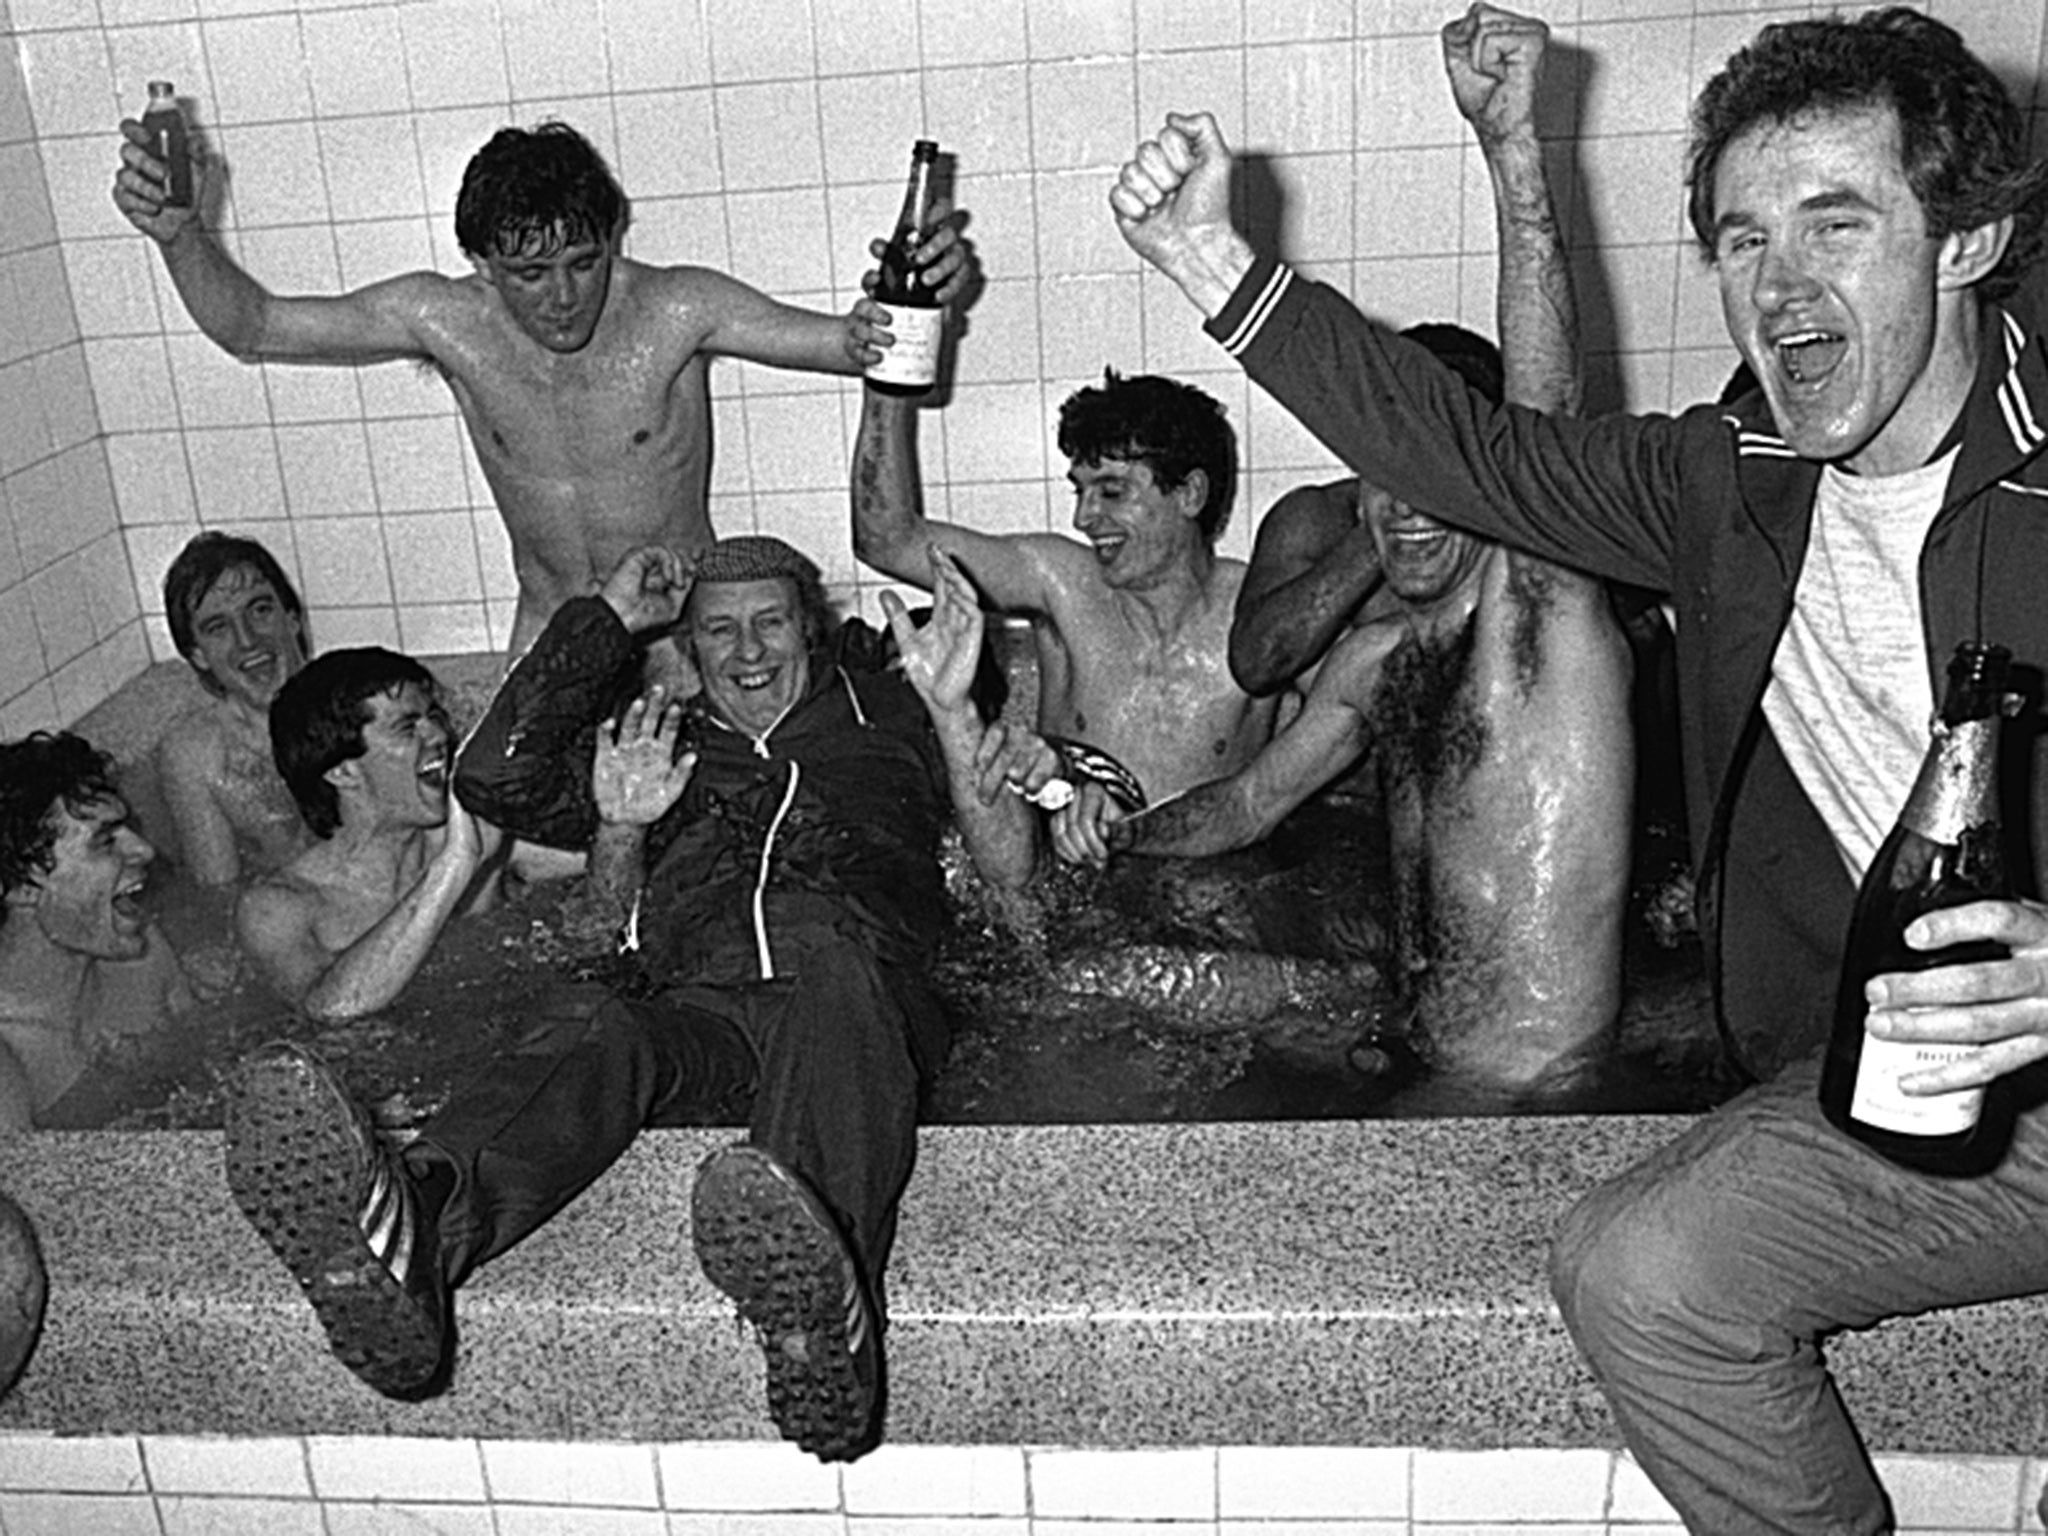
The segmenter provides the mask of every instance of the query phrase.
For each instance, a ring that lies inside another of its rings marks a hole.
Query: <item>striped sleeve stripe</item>
[[[1244,317],[1228,335],[1219,339],[1226,352],[1236,359],[1248,347],[1294,279],[1294,273],[1284,265],[1277,265],[1253,301]]]
[[[2023,452],[2030,452],[2042,443],[2044,432],[2020,383],[2018,372],[2018,362],[2025,345],[2025,336],[2010,313],[2001,313],[2008,367],[1998,392],[2000,409],[2016,447]]]

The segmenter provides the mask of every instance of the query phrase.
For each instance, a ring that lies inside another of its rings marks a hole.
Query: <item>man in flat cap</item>
[[[891,638],[854,620],[834,627],[815,564],[779,539],[724,538],[692,566],[667,547],[630,553],[596,596],[571,599],[516,666],[457,761],[456,794],[477,815],[526,840],[589,851],[589,881],[618,905],[623,949],[636,955],[649,985],[628,998],[579,989],[543,1005],[529,1038],[447,1106],[401,1154],[384,1148],[319,1059],[293,1044],[270,1047],[244,1062],[229,1098],[227,1171],[237,1202],[305,1289],[339,1358],[380,1393],[410,1401],[441,1391],[451,1371],[450,1291],[588,1187],[647,1126],[684,1123],[721,1104],[749,1105],[749,1136],[707,1159],[694,1185],[693,1231],[700,1264],[755,1328],[766,1356],[769,1407],[782,1433],[825,1461],[855,1458],[882,1433],[881,1277],[913,1159],[919,1090],[947,1045],[947,1021],[927,976],[946,913],[937,851],[950,800],[977,859],[1030,858],[1028,808],[1012,795],[981,805],[971,770],[982,727],[968,694],[982,632],[972,588],[944,556],[933,553],[934,617],[920,629],[890,601]],[[640,646],[674,628],[694,661],[702,690],[685,701],[641,686]]]

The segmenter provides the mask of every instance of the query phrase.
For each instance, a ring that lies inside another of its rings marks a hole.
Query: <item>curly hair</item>
[[[1161,491],[1175,492],[1198,470],[1206,476],[1207,494],[1196,523],[1203,540],[1213,546],[1227,526],[1235,495],[1237,472],[1236,436],[1222,405],[1200,389],[1162,376],[1125,377],[1107,368],[1102,386],[1078,389],[1059,407],[1058,448],[1074,463],[1095,466],[1108,459],[1145,464]]]
[[[2025,122],[2009,92],[1952,28],[1910,8],[1891,7],[1848,19],[1837,17],[1769,24],[1709,82],[1695,104],[1687,181],[1689,217],[1696,236],[1711,256],[1714,242],[1714,181],[1724,153],[1734,139],[1758,123],[1788,123],[1809,112],[1890,107],[1897,115],[1903,171],[1936,239],[2012,217],[2014,231],[2001,261],[1977,286],[1984,297],[1999,300],[2014,291],[2041,253],[2048,163],[2031,159]]]
[[[338,649],[313,659],[287,682],[270,707],[269,726],[274,761],[311,831],[326,840],[340,827],[340,795],[325,776],[335,766],[365,755],[363,728],[374,716],[373,699],[395,693],[407,684],[415,684],[432,695],[437,687],[431,673],[413,658],[379,647]]]
[[[55,812],[83,816],[94,803],[120,796],[114,759],[74,733],[38,731],[25,738],[0,745],[0,897],[39,881],[53,867],[55,843],[60,829]],[[0,924],[5,924],[6,906],[0,902]]]
[[[190,662],[198,648],[195,625],[198,608],[224,575],[236,569],[248,570],[269,584],[288,613],[304,627],[304,605],[298,592],[271,552],[258,541],[211,530],[195,535],[175,557],[163,580],[163,596],[169,631],[178,652]],[[222,694],[226,691],[210,670],[194,667],[200,682],[210,693]]]
[[[610,241],[624,231],[631,205],[605,162],[589,141],[567,123],[551,120],[532,129],[502,128],[472,157],[466,169],[456,202],[455,229],[462,250],[479,261],[495,255],[546,257],[580,241]]]

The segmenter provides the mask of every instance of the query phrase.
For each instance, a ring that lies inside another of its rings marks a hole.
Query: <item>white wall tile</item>
[[[711,43],[711,59],[714,76],[720,82],[813,76],[817,63],[806,0],[704,0],[704,12]]]
[[[285,121],[307,115],[314,99],[298,17],[290,12],[207,21],[202,28],[212,78],[215,120],[224,126]]]
[[[33,357],[28,357],[0,367],[0,475],[12,474],[53,453],[53,439],[38,387],[36,361]]]
[[[1034,1525],[1063,1518],[1214,1521],[1217,1511],[1216,1452],[1199,1449],[1146,1451],[1035,1451],[1028,1455]]]
[[[602,0],[611,87],[615,92],[670,89],[709,84],[711,77],[709,39],[701,0]]]
[[[1443,1522],[1604,1520],[1612,1457],[1609,1452],[1592,1450],[1527,1450],[1462,1452],[1417,1450],[1413,1457],[1413,1520]]]
[[[282,517],[286,508],[274,434],[269,427],[194,431],[187,434],[187,447],[200,519],[209,526]]]
[[[475,1441],[415,1439],[397,1436],[360,1438],[310,1435],[306,1442],[315,1493],[323,1499],[387,1498],[399,1500],[446,1499],[480,1503],[484,1497],[481,1461]]]
[[[492,0],[447,0],[443,4],[402,6],[400,13],[414,103],[421,108],[491,105],[502,109],[511,94],[498,7]]]
[[[1409,1512],[1410,1452],[1398,1449],[1352,1449],[1293,1447],[1225,1447],[1218,1452],[1218,1512],[1223,1518],[1354,1519],[1405,1520]]]
[[[328,1536],[387,1536],[395,1527],[413,1536],[502,1536],[488,1507],[439,1504],[413,1504],[402,1501],[380,1501],[372,1503],[327,1502],[322,1506],[326,1516]]]
[[[979,1518],[1027,1514],[1025,1454],[1016,1447],[986,1446],[943,1447],[885,1445],[843,1470],[845,1507],[849,1515],[949,1515]]]
[[[80,158],[76,141],[57,141],[38,146],[23,144],[0,147],[0,195],[5,197],[9,213],[6,231],[0,234],[0,249],[18,251],[45,244],[61,235],[109,231],[117,219],[111,200],[112,163],[101,153],[97,160],[97,185],[92,188],[99,206],[90,214],[57,221],[52,189],[65,196],[80,189],[76,168]]]
[[[818,65],[820,75],[888,73],[916,66],[919,57],[917,5],[910,0],[879,4],[872,0],[813,0],[812,10]]]
[[[405,112],[413,106],[398,7],[358,7],[301,16],[302,37],[313,104],[324,118]]]
[[[196,508],[182,433],[163,432],[113,435],[105,439],[117,510],[123,525],[168,523],[187,524],[196,522]]]
[[[1236,46],[1245,39],[1245,0],[1136,0],[1134,9],[1137,45],[1142,50],[1174,49],[1194,47]]]
[[[654,1509],[660,1505],[652,1447],[627,1444],[562,1444],[539,1441],[485,1440],[481,1444],[487,1481],[493,1501],[528,1504],[599,1505]]]
[[[660,1446],[657,1451],[665,1507],[672,1511],[837,1511],[840,1499],[838,1470],[816,1462],[792,1445],[763,1442],[691,1443]]]
[[[165,1536],[327,1536],[320,1506],[309,1500],[163,1496],[157,1501]]]
[[[151,265],[155,258],[149,241],[138,239],[75,241],[63,246],[63,257],[80,334],[89,338],[156,334],[161,326]]]
[[[370,421],[367,428],[371,462],[380,510],[389,513],[452,509],[467,506],[468,495],[457,422],[447,416]]]
[[[335,220],[348,224],[368,220],[396,219],[421,213],[427,204],[412,121],[402,114],[326,118],[317,125],[321,164]]]
[[[998,63],[1024,60],[1028,56],[1024,0],[979,0],[978,4],[964,5],[955,0],[917,0],[923,60],[926,66],[971,63]]]
[[[37,133],[45,137],[102,132],[119,119],[111,61],[105,36],[96,29],[76,29],[21,34],[17,46]]]
[[[10,263],[15,279],[17,293],[25,311],[18,321],[18,332],[25,350],[34,354],[78,340],[79,334],[65,270],[63,251],[53,243],[21,251]]]
[[[504,0],[501,9],[510,90],[514,99],[602,95],[609,89],[602,12],[594,5],[562,5],[553,0]]]
[[[1886,1455],[1877,1459],[1878,1474],[1893,1503],[1895,1518],[1901,1529],[2006,1530],[2020,1502],[2025,1467],[2021,1458]]]

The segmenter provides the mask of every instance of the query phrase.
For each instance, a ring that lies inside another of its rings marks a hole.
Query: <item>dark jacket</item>
[[[1343,295],[1263,258],[1208,328],[1249,373],[1352,467],[1398,498],[1452,522],[1582,570],[1668,594],[1675,612],[1682,744],[1701,923],[1720,1021],[1742,1063],[1762,1077],[1824,1039],[1853,889],[1828,833],[1779,753],[1760,709],[1773,655],[1790,612],[1822,466],[1798,458],[1776,433],[1760,393],[1728,407],[1698,406],[1680,415],[1567,419],[1488,403],[1422,348],[1365,319]],[[1919,565],[1929,669],[1936,698],[1955,645],[1980,631],[2010,649],[2023,678],[2048,664],[2048,463],[2048,366],[2040,336],[2007,311],[1986,308],[1981,368],[1964,416],[1963,443],[1944,507],[1929,530]],[[2032,778],[2033,867],[2048,844],[2048,754],[2026,753],[2026,769],[2007,778],[2023,789]],[[2040,718],[2033,710],[2006,733],[2015,750],[2030,749]]]
[[[929,961],[946,918],[937,844],[950,808],[941,758],[923,705],[891,661],[886,638],[856,621],[810,653],[808,692],[760,742],[708,715],[701,695],[687,705],[686,736],[700,756],[681,800],[648,833],[646,883],[637,924],[644,963],[662,980],[739,984],[770,979],[823,936],[837,934],[867,945],[888,965],[917,970]],[[571,849],[588,848],[597,826],[589,774],[597,726],[637,692],[642,653],[607,604],[591,596],[566,603],[506,681],[458,758],[456,792],[474,813],[529,841]]]

